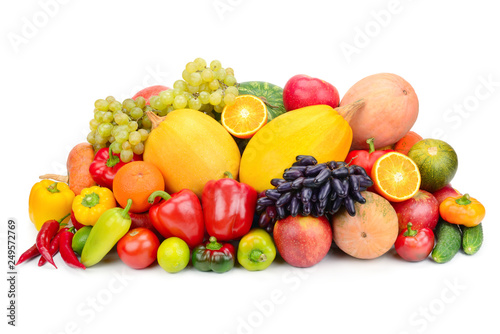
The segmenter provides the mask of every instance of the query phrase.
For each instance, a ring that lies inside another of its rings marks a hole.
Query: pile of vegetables
[[[32,187],[29,199],[29,216],[38,232],[36,243],[20,257],[17,265],[40,255],[39,267],[48,262],[57,268],[54,257],[58,250],[67,266],[84,269],[97,265],[115,246],[120,259],[131,268],[142,269],[157,263],[168,273],[177,273],[191,264],[197,271],[223,273],[239,265],[250,271],[263,270],[270,266],[278,254],[292,266],[311,267],[326,256],[333,242],[345,253],[359,259],[374,259],[393,248],[406,261],[422,261],[430,257],[437,263],[449,262],[461,249],[470,256],[480,249],[483,239],[484,205],[467,193],[463,195],[449,185],[459,168],[455,150],[447,143],[436,139],[424,139],[411,130],[418,116],[418,98],[410,83],[397,75],[385,73],[372,75],[359,81],[340,100],[336,87],[322,80],[302,75],[293,76],[283,89],[270,83],[254,81],[237,84],[232,68],[223,69],[217,60],[209,64],[199,58],[187,64],[182,80],[176,81],[172,90],[164,86],[153,86],[120,103],[113,98],[97,100],[88,143],[78,144],[68,155],[68,176],[47,174]],[[252,116],[257,104],[262,121],[254,125]],[[240,133],[227,126],[244,121]],[[248,138],[237,133],[254,134]],[[231,117],[233,122],[220,121]]]

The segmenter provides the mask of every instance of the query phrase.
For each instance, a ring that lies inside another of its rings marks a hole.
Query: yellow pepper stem
[[[472,203],[470,199],[470,195],[468,194],[466,194],[461,197],[455,200],[455,202],[459,205],[468,205]]]
[[[59,193],[60,191],[61,190],[57,189],[57,184],[59,183],[55,182],[50,185],[50,186],[46,188],[50,193]]]

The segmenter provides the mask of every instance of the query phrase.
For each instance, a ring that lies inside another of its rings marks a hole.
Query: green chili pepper
[[[270,235],[263,229],[256,228],[253,229],[241,239],[238,247],[237,258],[239,263],[246,269],[250,271],[257,271],[266,269],[274,260],[276,256],[276,249],[273,241]]]
[[[84,247],[82,251],[81,262],[87,267],[97,264],[129,230],[131,225],[131,219],[128,213],[133,201],[129,198],[127,205],[124,209],[118,208],[113,208],[106,211],[101,215],[91,230]]]
[[[235,252],[234,248],[231,244],[227,243],[224,244],[218,243],[215,237],[211,236],[206,244],[199,245],[194,248],[192,254],[192,263],[195,268],[201,271],[213,271],[219,273],[223,273],[228,271],[234,267],[235,257]]]

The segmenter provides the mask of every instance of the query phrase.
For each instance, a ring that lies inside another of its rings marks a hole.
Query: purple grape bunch
[[[355,165],[350,165],[342,161],[332,161],[318,164],[317,160],[312,156],[306,155],[299,155],[291,167],[286,169],[283,174],[283,178],[276,178],[271,180],[271,184],[275,188],[266,190],[257,201],[256,211],[260,213],[259,222],[260,227],[271,233],[277,220],[285,218],[290,215],[294,217],[298,215],[318,217],[328,214],[333,215],[343,206],[351,217],[356,215],[355,202],[364,204],[366,201],[361,192],[372,186],[373,182],[362,167]]]

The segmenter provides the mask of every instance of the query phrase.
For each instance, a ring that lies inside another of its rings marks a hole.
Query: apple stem
[[[355,101],[355,102],[335,109],[347,122],[351,122],[350,121],[356,112],[361,109],[365,106],[365,103],[363,99],[362,99]]]
[[[146,113],[147,117],[151,120],[152,125],[152,129],[154,129],[159,126],[160,123],[164,120],[166,116],[162,117],[161,117],[157,115],[153,112],[151,111],[147,111]]]

